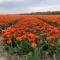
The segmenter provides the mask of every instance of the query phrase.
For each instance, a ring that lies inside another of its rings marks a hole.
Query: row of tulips
[[[50,25],[45,22],[44,22],[33,16],[21,16],[24,18],[18,21],[20,22],[18,22],[11,27],[6,28],[8,29],[2,30],[2,44],[5,49],[11,53],[17,53],[22,55],[26,55],[33,58],[30,59],[34,60],[38,58],[41,54],[43,54],[44,51],[47,51],[50,56],[54,55],[53,54],[59,53],[60,49],[60,28],[55,27]]]
[[[60,28],[60,24],[59,24],[55,22],[48,22],[47,20],[40,18],[37,19],[41,20],[42,20],[42,21],[47,23],[48,24],[52,25],[52,26]]]
[[[48,15],[45,15],[41,16],[37,16],[38,19],[43,21],[47,23],[56,27],[60,27],[60,23],[59,16],[58,15],[54,16],[52,15],[46,16]],[[35,15],[35,17],[36,17],[36,16]],[[54,17],[55,17],[55,18],[54,19]]]
[[[12,26],[18,22],[18,20],[14,20],[16,21],[13,21],[8,24],[1,24],[0,27],[0,35],[2,31],[3,30],[11,26]]]
[[[14,15],[16,16],[10,15],[12,16],[6,15],[8,16],[0,16],[0,25],[3,24],[9,24],[10,22],[23,18],[19,16],[21,15]]]
[[[47,21],[48,22],[53,22],[59,24],[60,24],[60,15],[37,15],[39,16],[35,16],[41,18]]]
[[[5,15],[1,16],[0,17],[0,35],[2,30],[14,25],[15,24],[19,21],[18,20],[22,19],[22,16],[18,15],[13,15],[15,16],[11,15],[10,16],[8,15],[5,16]]]
[[[43,52],[49,52],[47,53],[51,56],[54,54],[59,54],[60,52],[60,27],[56,27],[45,22],[41,20],[39,20],[37,16],[33,16],[29,15],[30,16],[24,15],[26,16],[16,16],[18,17],[14,16],[12,19],[10,16],[8,20],[4,20],[7,22],[5,23],[4,21],[4,24],[9,23],[6,21],[11,21],[9,22],[14,21],[18,20],[19,21],[12,26],[9,26],[9,27],[3,30],[2,31],[2,38],[1,43],[2,41],[2,47],[6,49],[7,51],[11,53],[15,53],[23,55],[27,55],[27,56],[31,57],[31,60],[38,60],[38,56],[39,57],[43,54],[45,53]],[[11,20],[12,21],[9,20],[10,18]],[[2,19],[1,21],[3,21]],[[1,22],[0,24],[2,24]]]

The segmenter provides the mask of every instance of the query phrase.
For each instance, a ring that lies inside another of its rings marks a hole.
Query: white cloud
[[[60,5],[55,5],[57,6],[53,5],[55,6],[47,6],[35,7],[30,7],[28,8],[29,10],[34,12],[39,11],[60,11]]]

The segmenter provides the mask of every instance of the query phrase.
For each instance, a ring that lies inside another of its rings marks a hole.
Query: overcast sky
[[[0,14],[12,14],[25,13],[36,12],[39,11],[37,12],[42,11],[60,11],[60,0],[0,0]]]

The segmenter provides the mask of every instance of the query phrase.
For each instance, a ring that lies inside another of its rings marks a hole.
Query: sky
[[[0,0],[0,14],[15,14],[24,13],[37,12],[50,11],[60,11],[60,0]]]

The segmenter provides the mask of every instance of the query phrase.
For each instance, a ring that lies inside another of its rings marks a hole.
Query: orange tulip
[[[17,37],[16,40],[18,42],[22,40],[22,38],[21,37]]]
[[[36,48],[37,46],[37,45],[34,41],[31,46],[32,48]]]
[[[12,40],[7,40],[7,44],[12,44]]]
[[[50,46],[54,47],[56,45],[52,42],[51,41]]]
[[[60,43],[60,39],[59,38],[57,42]]]

